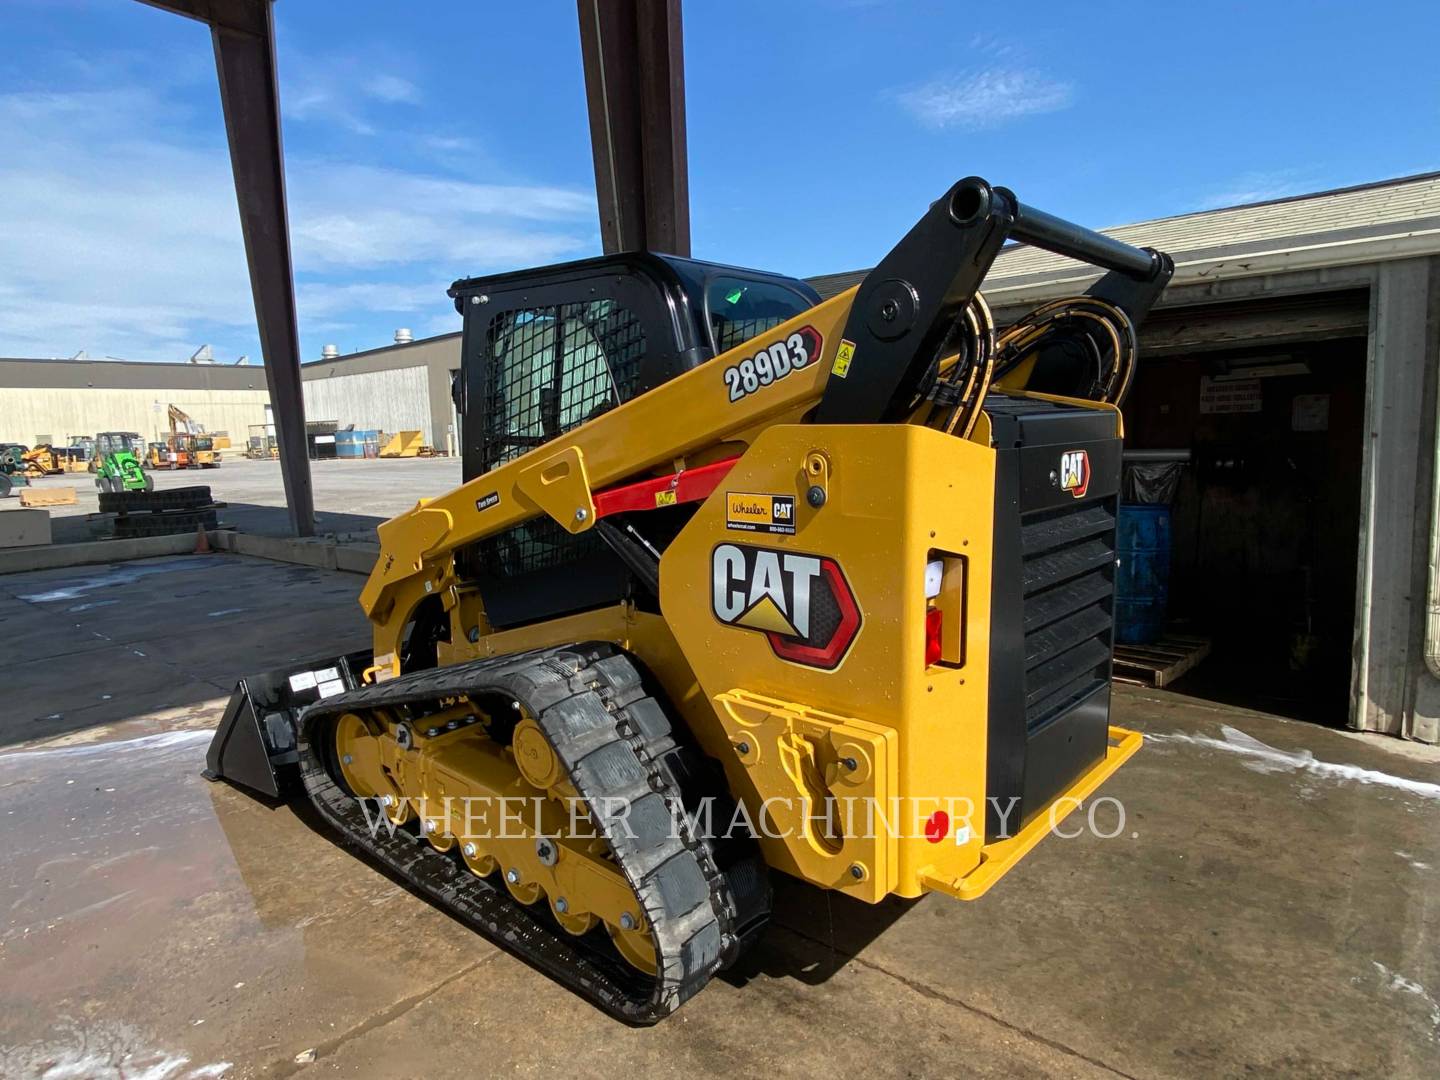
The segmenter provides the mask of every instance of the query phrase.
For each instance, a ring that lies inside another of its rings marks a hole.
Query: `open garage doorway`
[[[1125,412],[1127,450],[1188,450],[1171,487],[1171,558],[1166,630],[1178,640],[1207,640],[1210,653],[1167,687],[1177,692],[1340,727],[1348,721],[1360,520],[1368,303],[1365,290],[1313,299],[1166,312],[1147,334],[1157,345],[1144,354]]]

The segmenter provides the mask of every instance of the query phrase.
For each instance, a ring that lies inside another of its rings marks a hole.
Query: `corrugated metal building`
[[[460,336],[458,332],[305,364],[302,370],[307,418],[335,420],[341,424],[387,431],[420,430],[428,443],[445,452],[459,429],[450,391],[452,373],[460,369]]]
[[[264,369],[258,366],[233,366],[115,361],[10,359],[0,359],[0,441],[65,444],[72,435],[94,435],[100,431],[135,431],[148,436],[169,428],[167,406],[173,404],[213,431],[228,431],[238,441],[243,441],[248,425],[264,423],[269,396]]]
[[[0,358],[0,442],[64,444],[71,435],[91,435],[104,430],[136,431],[147,436],[169,429],[167,405],[176,405],[209,431],[226,431],[241,445],[250,426],[267,423],[268,388],[263,366],[99,360]],[[427,442],[444,452],[457,423],[450,397],[450,375],[459,365],[459,333],[308,363],[301,368],[307,417],[362,429],[421,430]]]

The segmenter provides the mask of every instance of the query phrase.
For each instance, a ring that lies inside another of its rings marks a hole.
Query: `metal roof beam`
[[[684,87],[683,41],[680,0],[577,0],[581,42],[603,246],[606,253],[647,249],[688,257],[691,251]]]
[[[314,536],[315,522],[306,433],[284,174],[271,0],[140,0],[155,7],[208,23],[211,30],[222,104],[264,364],[274,416],[283,482],[292,526],[296,536]]]

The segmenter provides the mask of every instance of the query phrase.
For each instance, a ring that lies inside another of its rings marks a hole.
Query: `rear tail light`
[[[936,552],[942,557],[929,559],[925,568],[925,618],[924,663],[926,667],[941,664],[958,667],[964,664],[964,598],[966,563],[965,557]]]
[[[928,667],[941,661],[942,652],[943,615],[941,609],[932,607],[926,610],[925,625],[925,637],[924,664]]]

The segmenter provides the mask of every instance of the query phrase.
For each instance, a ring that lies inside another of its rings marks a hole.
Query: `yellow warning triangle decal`
[[[737,620],[735,624],[766,632],[776,632],[785,636],[798,636],[797,632],[778,607],[771,596],[766,594]]]

